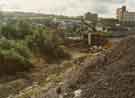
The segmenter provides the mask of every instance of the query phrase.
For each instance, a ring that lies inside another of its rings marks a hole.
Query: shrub
[[[28,69],[32,67],[32,63],[30,62],[31,54],[28,48],[20,42],[17,42],[13,40],[10,40],[3,38],[1,39],[0,40],[0,74],[13,73],[20,71],[28,70]]]
[[[10,39],[14,39],[12,40],[19,39],[23,39],[32,32],[32,25],[29,24],[32,24],[25,20],[17,20],[15,21],[10,22],[10,21],[5,25],[1,27],[1,35],[2,35],[7,38]]]
[[[69,56],[66,52],[65,53],[63,49],[59,47],[60,42],[60,38],[57,33],[58,32],[51,32],[51,31],[47,29],[43,29],[39,31],[35,31],[33,34],[33,35],[26,36],[28,37],[26,38],[27,40],[28,45],[30,48],[31,49],[34,51],[41,53],[41,54],[46,56],[47,57],[49,62],[58,61],[61,59],[65,59],[67,55],[67,59]]]

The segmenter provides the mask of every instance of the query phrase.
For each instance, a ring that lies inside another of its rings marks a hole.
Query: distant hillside
[[[10,17],[19,18],[39,18],[37,19],[44,18],[51,18],[54,19],[52,18],[66,19],[72,19],[70,18],[75,19],[80,18],[80,16],[76,17],[72,17],[60,15],[46,14],[39,13],[29,12],[1,12],[1,16],[5,17],[9,17],[10,19]]]

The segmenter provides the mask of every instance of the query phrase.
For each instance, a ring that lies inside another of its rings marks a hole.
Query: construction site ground
[[[128,38],[116,39],[110,39],[111,44],[112,46],[108,49],[101,47],[92,47],[92,49],[96,49],[96,51],[91,51],[91,47],[80,45],[83,43],[73,43],[63,47],[72,55],[72,59],[63,61],[61,64],[46,64],[42,57],[37,67],[31,70],[31,72],[27,73],[26,72],[17,74],[16,77],[8,76],[7,76],[6,80],[1,78],[0,91],[0,98],[6,98],[10,95],[10,98],[33,98],[31,97],[38,98],[56,98],[60,95],[64,98],[76,98],[74,92],[78,91],[79,90],[81,91],[77,98],[135,98],[135,58],[134,60],[135,54],[135,47],[134,42],[135,44],[135,38],[133,37],[126,37]],[[57,92],[57,88],[61,88],[61,89],[60,93]]]

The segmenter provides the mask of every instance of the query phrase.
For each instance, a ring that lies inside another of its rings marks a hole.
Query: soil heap
[[[65,98],[73,98],[69,95],[73,94],[73,92],[79,89],[83,90],[82,91],[81,96],[78,98],[135,98],[135,38],[133,37],[127,37],[118,43],[111,49],[102,53],[97,54],[97,55],[92,57],[88,57],[81,61],[79,68],[72,69],[66,77],[66,79],[64,87],[65,91],[63,92],[66,92],[68,96]]]

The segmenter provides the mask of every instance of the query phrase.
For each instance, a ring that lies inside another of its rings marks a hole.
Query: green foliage
[[[62,48],[59,47],[59,45],[61,41],[60,39],[61,39],[55,30],[49,29],[41,25],[32,25],[32,22],[24,20],[17,20],[15,21],[10,21],[5,25],[1,28],[0,48],[0,71],[2,70],[8,73],[10,72],[14,72],[19,71],[24,69],[28,69],[33,66],[30,65],[32,65],[31,60],[34,55],[39,54],[40,54],[46,57],[47,61],[51,63],[55,61],[58,62],[62,59],[65,59],[65,57],[69,57],[69,55],[65,52],[64,52]]]
[[[30,58],[31,56],[30,52],[28,48],[24,42],[22,41],[9,40],[3,37],[3,38],[0,39],[0,49],[4,51],[13,51],[18,53],[22,56],[26,58]],[[1,51],[0,50],[0,52],[1,52]]]
[[[112,32],[104,32],[104,34],[103,32],[104,36],[108,37],[112,37]]]
[[[31,53],[27,47],[23,44],[21,42],[17,42],[14,40],[9,40],[5,38],[1,38],[0,41],[0,74],[7,73],[13,73],[17,71],[20,71],[25,69],[26,70],[30,68],[31,66],[32,68],[32,65],[30,61],[31,57]]]
[[[50,32],[50,30],[41,28],[37,30],[34,31],[36,32],[33,32],[33,35],[26,36],[28,37],[26,38],[29,48],[35,51],[37,51],[42,54],[46,56],[47,57],[49,62],[55,61],[59,61],[59,59],[65,59],[66,56],[69,57],[69,55],[63,51],[63,49],[59,47],[60,41],[61,41],[60,38],[56,32]]]
[[[22,21],[24,20],[21,20],[17,21],[10,21],[5,25],[1,28],[2,35],[7,38],[10,39],[24,39],[25,37],[26,36],[30,33],[32,32],[32,27],[29,22],[25,21],[27,20]]]

